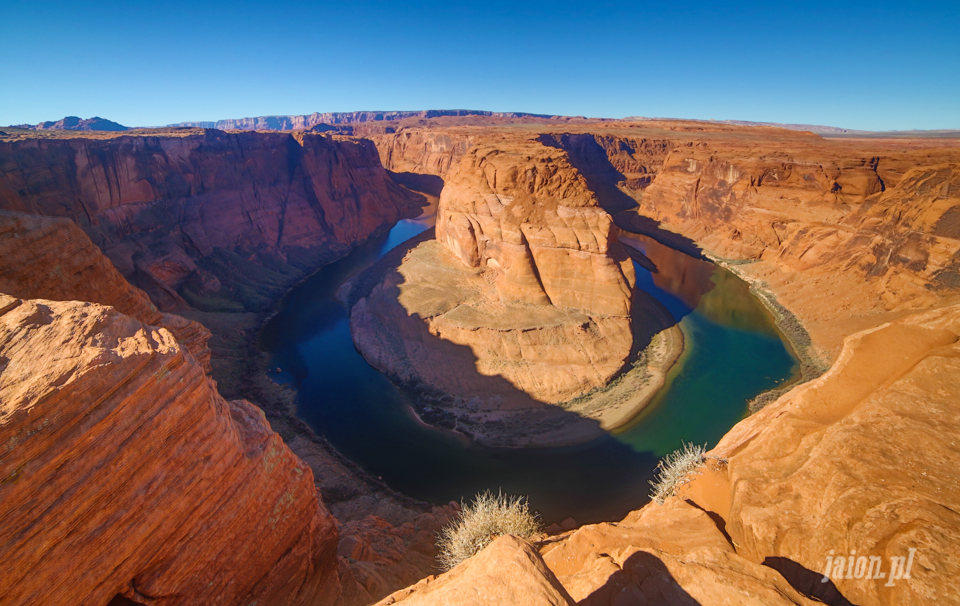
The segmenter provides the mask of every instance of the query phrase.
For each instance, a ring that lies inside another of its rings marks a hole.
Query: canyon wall
[[[512,591],[549,584],[555,576],[576,604],[668,603],[673,604],[927,604],[953,601],[958,562],[950,547],[957,541],[956,424],[960,320],[958,266],[960,246],[960,146],[954,141],[826,141],[812,135],[769,128],[745,129],[722,125],[646,122],[575,129],[447,128],[415,132],[412,128],[375,138],[386,165],[437,173],[453,183],[458,163],[485,144],[509,150],[519,142],[535,141],[562,151],[601,205],[621,227],[697,254],[699,247],[745,279],[769,302],[790,336],[806,336],[833,368],[818,379],[802,384],[733,428],[709,455],[704,468],[661,506],[652,503],[616,523],[591,525],[536,543],[549,575],[518,546],[500,547],[499,559],[524,566]],[[456,581],[472,567],[469,561],[453,572],[385,599],[432,605],[465,588]],[[500,578],[472,582],[477,594],[501,595]],[[446,158],[429,141],[448,136],[447,150]],[[566,603],[562,599],[531,595],[529,603]],[[473,246],[459,251],[470,260]]]
[[[369,144],[304,136],[305,159],[295,138],[255,136],[221,158],[204,156],[224,141],[217,133],[182,137],[38,140],[9,144],[2,203],[26,212],[0,211],[0,292],[13,296],[16,308],[40,309],[27,320],[11,315],[9,344],[18,355],[0,354],[0,388],[15,387],[33,372],[34,396],[48,380],[60,396],[40,418],[32,401],[9,398],[11,414],[0,423],[12,449],[22,436],[34,436],[33,421],[55,432],[2,457],[4,488],[29,472],[30,489],[2,494],[0,518],[34,529],[3,543],[0,550],[12,560],[46,540],[56,551],[25,559],[0,582],[17,590],[15,603],[53,602],[105,604],[118,595],[139,603],[200,604],[264,604],[331,603],[364,604],[427,573],[432,567],[432,536],[450,512],[398,497],[364,475],[277,406],[265,406],[309,466],[290,451],[257,408],[242,399],[225,401],[205,374],[211,370],[210,341],[218,344],[214,371],[236,398],[245,396],[243,376],[261,371],[255,349],[235,338],[256,339],[255,313],[190,313],[216,329],[215,338],[199,323],[159,309],[142,290],[130,285],[113,264],[134,263],[130,278],[140,278],[168,308],[185,308],[184,283],[225,281],[216,310],[243,311],[241,303],[271,300],[300,275],[415,209],[421,199],[391,182]],[[319,489],[346,496],[352,511],[343,521],[349,547],[339,558],[337,523],[318,499]],[[44,326],[61,311],[55,300],[79,306],[82,321],[97,307],[90,327],[66,310],[64,321],[39,341],[29,341],[33,325]],[[59,338],[63,357],[79,357],[76,368],[43,358],[38,351]],[[75,461],[77,477],[94,486],[78,488],[45,461]],[[58,442],[65,430],[55,423],[61,417],[110,421],[71,429],[72,441]],[[50,511],[27,511],[43,484]],[[67,518],[73,529],[41,530],[58,516]],[[113,325],[141,327],[112,340]],[[127,361],[130,339],[147,342]],[[274,403],[262,390],[252,389],[260,405]],[[235,297],[237,281],[256,298]],[[108,260],[87,234],[91,234],[115,257]],[[74,391],[71,377],[83,374],[88,379]],[[108,470],[113,461],[123,465],[115,480]],[[96,157],[81,169],[75,164],[91,152]],[[211,264],[226,253],[234,266]],[[196,245],[200,237],[211,236],[204,251]],[[130,394],[115,392],[116,385],[132,386]],[[391,550],[358,549],[371,543]],[[232,361],[252,349],[251,360]],[[385,515],[392,523],[368,515],[364,511]],[[379,498],[377,506],[353,505]],[[175,351],[173,362],[159,355]],[[297,212],[312,213],[312,224]],[[157,363],[143,361],[157,353]]]
[[[200,134],[153,136],[107,136],[78,139],[30,139],[0,142],[0,209],[70,218],[86,232],[127,279],[147,292],[156,305],[164,310],[257,311],[276,298],[299,277],[343,253],[355,243],[394,224],[400,217],[417,212],[422,198],[394,184],[381,166],[374,146],[367,141],[323,136],[206,131]]]
[[[544,559],[574,596],[606,596],[590,603],[608,603],[622,589],[648,595],[643,579],[655,564],[671,574],[657,582],[663,589],[678,586],[703,603],[718,603],[719,582],[741,594],[745,588],[736,569],[754,570],[748,575],[775,577],[774,569],[799,592],[829,604],[926,604],[955,600],[954,582],[960,562],[949,546],[956,542],[960,520],[955,513],[960,495],[956,480],[958,426],[955,422],[960,393],[954,378],[959,369],[960,308],[921,312],[849,337],[834,367],[820,379],[800,386],[733,428],[709,455],[708,467],[662,506],[650,505],[616,525],[587,526],[544,547]],[[875,559],[873,574],[846,572],[851,556]],[[896,579],[892,557],[913,560],[910,572]],[[829,555],[842,563],[842,570],[831,569],[828,581],[822,582]],[[613,544],[635,546],[613,555]],[[613,564],[628,572],[615,580]]]
[[[0,574],[6,604],[105,604],[118,595],[142,604],[309,604],[333,602],[339,594],[336,523],[318,500],[310,469],[292,454],[256,408],[242,400],[228,402],[221,398],[195,358],[165,329],[145,324],[102,305],[75,301],[23,300],[0,294],[0,504],[0,551],[6,564]]]
[[[822,358],[835,359],[847,335],[910,310],[950,303],[959,297],[960,226],[954,209],[960,206],[960,147],[953,141],[915,140],[826,140],[812,134],[767,127],[746,128],[720,124],[650,121],[577,127],[541,125],[523,130],[506,125],[418,128],[412,126],[372,137],[388,170],[432,173],[447,178],[471,148],[485,145],[509,150],[534,141],[561,151],[619,227],[651,236],[697,255],[700,249],[731,264],[731,269],[761,289],[769,291],[804,324]]]
[[[396,270],[384,273],[379,284],[358,295],[351,311],[351,329],[358,348],[372,365],[404,384],[426,389],[437,400],[424,410],[424,418],[459,430],[482,442],[502,446],[583,442],[602,435],[601,422],[543,404],[567,406],[571,401],[606,385],[637,353],[633,324],[635,275],[632,262],[619,242],[615,225],[564,151],[530,140],[489,140],[471,134],[459,140],[442,133],[402,133],[378,138],[382,158],[394,172],[433,174],[443,179],[436,219],[436,242],[422,242],[397,261]]]
[[[211,369],[211,354],[208,344],[210,332],[200,324],[173,314],[160,312],[150,301],[144,292],[130,285],[86,235],[70,219],[0,211],[0,256],[5,262],[0,268],[0,292],[19,298],[93,302],[113,307],[121,313],[144,323],[167,328],[186,347],[208,373]]]
[[[586,310],[595,314],[629,316],[635,278],[632,263],[618,243],[611,218],[602,208],[582,177],[562,154],[532,143],[518,149],[489,145],[471,147],[455,170],[448,172],[440,199],[437,221],[437,239],[469,267],[488,267],[495,273],[495,283],[501,300]]]
[[[737,268],[739,274],[776,292],[784,305],[800,317],[827,359],[837,357],[845,335],[909,311],[955,302],[960,294],[957,269],[960,265],[960,225],[952,218],[960,204],[960,155],[956,149],[878,149],[876,155],[854,154],[824,145],[812,150],[796,143],[794,153],[735,149],[721,155],[711,148],[683,147],[671,150],[657,176],[645,190],[633,193],[641,201],[637,212],[693,239],[716,256],[751,262]]]
[[[197,323],[156,309],[143,292],[129,285],[88,237],[69,219],[0,211],[0,297],[0,528],[0,552],[9,564],[0,575],[7,603],[105,604],[118,595],[139,603],[188,604],[238,604],[258,600],[265,604],[305,604],[335,600],[339,593],[336,523],[318,500],[312,473],[270,428],[261,411],[244,400],[224,401],[207,375],[210,365],[209,332]]]
[[[448,171],[458,165],[468,150],[481,140],[481,133],[409,128],[399,128],[392,134],[373,134],[369,137],[377,147],[383,166],[392,172],[435,175],[439,177],[445,177]]]

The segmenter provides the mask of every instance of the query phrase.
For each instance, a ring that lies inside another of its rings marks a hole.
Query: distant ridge
[[[30,125],[26,124],[18,125],[11,125],[11,128],[20,128],[34,130],[61,130],[84,131],[125,131],[130,129],[118,123],[98,117],[84,119],[74,116],[68,116],[58,121],[46,121],[36,125]]]
[[[952,129],[890,131],[868,131],[821,125],[763,122],[736,120],[708,120],[669,118],[656,118],[636,116],[632,116],[622,119],[626,121],[661,120],[673,120],[703,122],[715,124],[725,124],[737,126],[765,126],[782,128],[790,130],[811,132],[828,138],[835,137],[892,138],[960,138],[960,130]]]
[[[307,130],[321,124],[338,125],[377,121],[390,121],[411,118],[421,118],[425,119],[449,116],[478,116],[512,118],[538,118],[551,119],[559,116],[518,112],[497,112],[455,109],[451,110],[387,111],[368,111],[313,113],[308,115],[286,115],[253,117],[212,121],[184,122],[167,125],[173,127],[215,128],[221,130],[276,130],[280,131]]]

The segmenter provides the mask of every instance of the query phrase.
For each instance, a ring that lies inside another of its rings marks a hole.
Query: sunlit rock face
[[[617,239],[616,227],[565,153],[531,140],[479,144],[476,140],[450,152],[463,158],[446,171],[438,208],[435,241],[421,243],[355,305],[350,321],[356,344],[369,362],[399,381],[439,393],[440,406],[456,418],[456,426],[481,441],[502,445],[580,441],[600,436],[599,424],[543,404],[564,404],[605,385],[625,367],[633,347],[634,267]],[[524,432],[504,431],[505,425]]]
[[[595,314],[629,316],[635,277],[632,264],[619,246],[610,216],[603,210],[581,176],[569,163],[563,153],[532,142],[518,150],[474,147],[447,177],[441,197],[437,221],[437,239],[468,266],[488,268],[494,272],[497,289],[502,301],[581,309]]]
[[[260,410],[244,400],[223,400],[197,360],[164,328],[150,326],[103,305],[76,301],[26,300],[0,295],[0,553],[5,564],[0,572],[4,604],[106,604],[119,595],[138,603],[158,602],[172,605],[332,603],[339,594],[336,522],[318,500],[311,471],[271,430]]]
[[[438,605],[469,590],[480,596],[529,595],[523,603],[569,603],[529,593],[531,587],[559,587],[572,603],[601,606],[628,604],[860,604],[873,606],[954,602],[960,559],[952,548],[960,538],[960,489],[953,478],[960,461],[956,445],[960,438],[960,383],[960,305],[912,314],[849,336],[835,365],[819,379],[801,384],[730,430],[699,469],[661,505],[652,502],[615,523],[591,524],[546,538],[537,544],[538,552],[521,558],[521,549],[505,549],[517,539],[501,540],[449,572],[398,592],[381,604],[400,603]],[[511,575],[478,575],[495,556],[505,562]]]
[[[166,327],[208,372],[210,367],[209,331],[200,324],[173,314],[159,312],[143,291],[130,285],[86,235],[70,219],[0,211],[0,257],[4,262],[0,269],[0,292],[20,298],[87,301],[112,306],[122,313],[145,323]]]
[[[398,267],[390,272],[351,308],[351,330],[354,341],[367,360],[397,381],[424,390],[437,399],[423,417],[461,431],[487,444],[507,446],[587,440],[600,436],[599,426],[551,404],[565,402],[609,380],[622,366],[632,342],[631,317],[594,315],[578,309],[502,301],[489,273],[465,265],[437,241],[428,240],[409,252]]]
[[[209,131],[163,132],[155,136],[92,135],[88,138],[40,139],[0,142],[0,209],[72,219],[97,244],[125,278],[145,291],[161,310],[256,311],[265,308],[305,273],[347,251],[352,245],[394,224],[400,217],[416,211],[423,199],[396,185],[381,166],[376,149],[370,141],[308,134],[236,133]]]

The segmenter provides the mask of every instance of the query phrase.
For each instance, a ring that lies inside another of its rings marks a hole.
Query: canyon
[[[351,309],[351,328],[357,346],[370,363],[401,382],[422,385],[441,394],[437,405],[455,415],[457,428],[488,444],[523,444],[519,437],[506,439],[503,427],[523,427],[530,440],[542,444],[568,441],[581,432],[584,440],[597,437],[599,428],[574,414],[558,420],[555,405],[573,400],[607,384],[635,354],[632,329],[635,277],[632,261],[618,241],[613,221],[562,153],[542,146],[518,144],[515,149],[502,145],[473,145],[456,166],[445,174],[436,217],[436,240],[422,243]],[[452,396],[454,406],[444,405]]]
[[[0,578],[13,603],[56,603],[273,604],[371,603],[400,603],[628,604],[632,603],[899,604],[950,601],[959,563],[949,549],[957,540],[956,422],[960,318],[960,145],[950,139],[836,139],[771,127],[680,121],[589,121],[518,115],[420,113],[325,121],[355,124],[354,134],[229,132],[192,127],[118,133],[25,133],[0,139],[0,449],[0,551],[13,565]],[[465,433],[497,445],[503,426],[484,426],[491,418],[561,444],[580,423],[586,435],[612,427],[570,403],[621,376],[673,323],[636,286],[634,263],[658,265],[631,244],[638,234],[724,266],[748,282],[773,315],[803,364],[797,379],[734,427],[709,453],[703,469],[662,505],[639,503],[625,518],[544,535],[534,545],[506,536],[449,573],[432,577],[433,533],[457,512],[398,495],[338,454],[299,420],[291,394],[269,380],[254,338],[261,323],[292,284],[405,217],[415,217],[432,196],[437,203],[436,231],[357,277],[344,292],[354,341],[369,361],[397,382],[416,385],[456,413]],[[892,583],[840,575],[820,583],[828,553],[904,556],[916,552],[911,576]],[[564,417],[556,433],[520,420],[531,411]],[[443,181],[441,189],[411,187],[429,176]]]
[[[590,525],[537,542],[547,572],[516,546],[500,559],[526,568],[517,578],[516,591],[558,580],[570,598],[532,594],[526,603],[626,604],[631,603],[825,603],[838,604],[928,603],[954,599],[951,583],[956,562],[950,553],[957,494],[950,462],[956,455],[951,418],[960,399],[953,386],[958,293],[953,277],[960,247],[960,235],[951,217],[960,202],[957,143],[923,141],[827,141],[808,134],[691,123],[666,122],[630,125],[602,124],[583,132],[519,132],[504,126],[498,134],[503,140],[532,139],[565,151],[618,226],[680,248],[694,245],[748,281],[775,314],[804,361],[806,379],[832,364],[829,373],[793,389],[735,427],[708,456],[706,468],[663,505],[650,504],[614,524]],[[471,127],[419,130],[413,127],[375,138],[386,166],[443,175],[485,137]],[[884,563],[912,549],[926,558],[910,579],[864,579],[842,573],[821,584],[827,554],[879,554]],[[431,598],[430,584],[442,582],[445,591],[472,567],[481,565],[479,558],[438,579],[394,595],[382,602],[443,603]]]

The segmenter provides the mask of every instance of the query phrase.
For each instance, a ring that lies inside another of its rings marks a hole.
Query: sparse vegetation
[[[442,570],[447,571],[479,552],[499,536],[511,534],[524,539],[529,539],[539,532],[541,526],[538,514],[530,510],[526,498],[508,496],[487,491],[476,496],[472,503],[463,505],[460,515],[439,533],[437,545],[439,549],[438,560]]]
[[[691,443],[683,443],[682,448],[668,454],[661,460],[656,469],[656,477],[648,483],[652,485],[651,498],[661,506],[668,497],[675,495],[678,488],[690,481],[690,476],[699,474],[701,468],[706,460],[706,445],[695,445]]]

